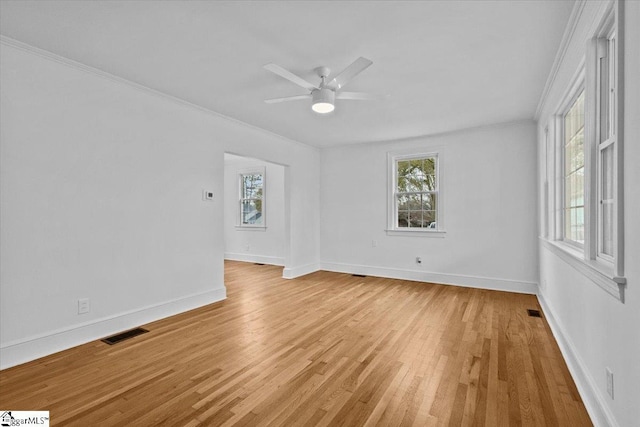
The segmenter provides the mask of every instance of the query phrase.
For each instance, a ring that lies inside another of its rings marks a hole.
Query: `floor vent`
[[[366,275],[358,274],[352,274],[353,277],[367,277]]]
[[[263,263],[253,263],[256,265],[262,266],[266,264]]]
[[[112,345],[133,337],[149,332],[148,330],[141,328],[136,328],[101,340],[101,341],[107,344]]]
[[[531,317],[536,317],[540,318],[542,317],[540,311],[538,310],[531,309],[527,309],[528,315]]]

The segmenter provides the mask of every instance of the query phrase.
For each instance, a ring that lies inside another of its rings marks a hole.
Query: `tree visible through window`
[[[264,177],[262,173],[246,173],[240,174],[240,222],[241,226],[264,226],[264,218],[263,211],[264,205],[263,201]]]
[[[438,191],[437,174],[437,157],[429,157],[397,159],[395,163],[395,196],[396,228],[408,228],[437,229],[437,195]]]

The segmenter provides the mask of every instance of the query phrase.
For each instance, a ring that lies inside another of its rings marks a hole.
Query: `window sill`
[[[240,226],[236,225],[235,227],[236,231],[262,231],[262,232],[266,231],[266,226]]]
[[[392,236],[406,236],[419,237],[440,238],[444,238],[447,232],[443,230],[423,230],[415,229],[411,230],[391,229],[386,230],[387,235]]]
[[[624,289],[626,282],[626,278],[622,277],[618,277],[613,274],[613,267],[594,260],[587,260],[583,258],[583,253],[575,248],[560,241],[553,241],[540,237],[543,246],[559,257],[592,281],[608,293],[624,303]]]

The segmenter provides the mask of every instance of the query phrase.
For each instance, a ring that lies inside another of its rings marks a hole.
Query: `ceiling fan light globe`
[[[332,112],[335,108],[333,104],[324,102],[317,102],[312,105],[312,110],[317,113],[324,114]]]
[[[326,114],[332,112],[335,108],[334,101],[335,103],[335,92],[329,89],[321,88],[312,92],[312,110],[317,113]]]

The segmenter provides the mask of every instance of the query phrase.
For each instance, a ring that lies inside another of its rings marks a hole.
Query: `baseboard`
[[[337,272],[407,280],[460,286],[529,294],[537,294],[538,287],[538,283],[495,278],[490,278],[475,276],[446,274],[426,271],[422,270],[409,270],[392,268],[361,265],[322,262],[320,266],[322,270]]]
[[[606,403],[605,399],[597,387],[595,382],[586,367],[569,336],[556,318],[553,311],[540,292],[538,298],[546,319],[558,344],[570,372],[576,384],[579,393],[584,403],[591,420],[596,427],[617,427],[619,426],[613,414]]]
[[[225,260],[229,260],[247,262],[267,264],[271,265],[284,266],[284,258],[280,257],[267,256],[261,255],[248,254],[238,253],[229,253],[225,252],[224,256]]]
[[[282,277],[286,279],[292,279],[306,275],[321,270],[318,264],[313,263],[294,267],[284,268]]]
[[[142,325],[193,309],[226,299],[226,287],[188,296],[176,300],[158,304],[77,325],[6,343],[0,346],[0,369],[4,369],[24,363],[64,350],[111,335],[118,332]]]

